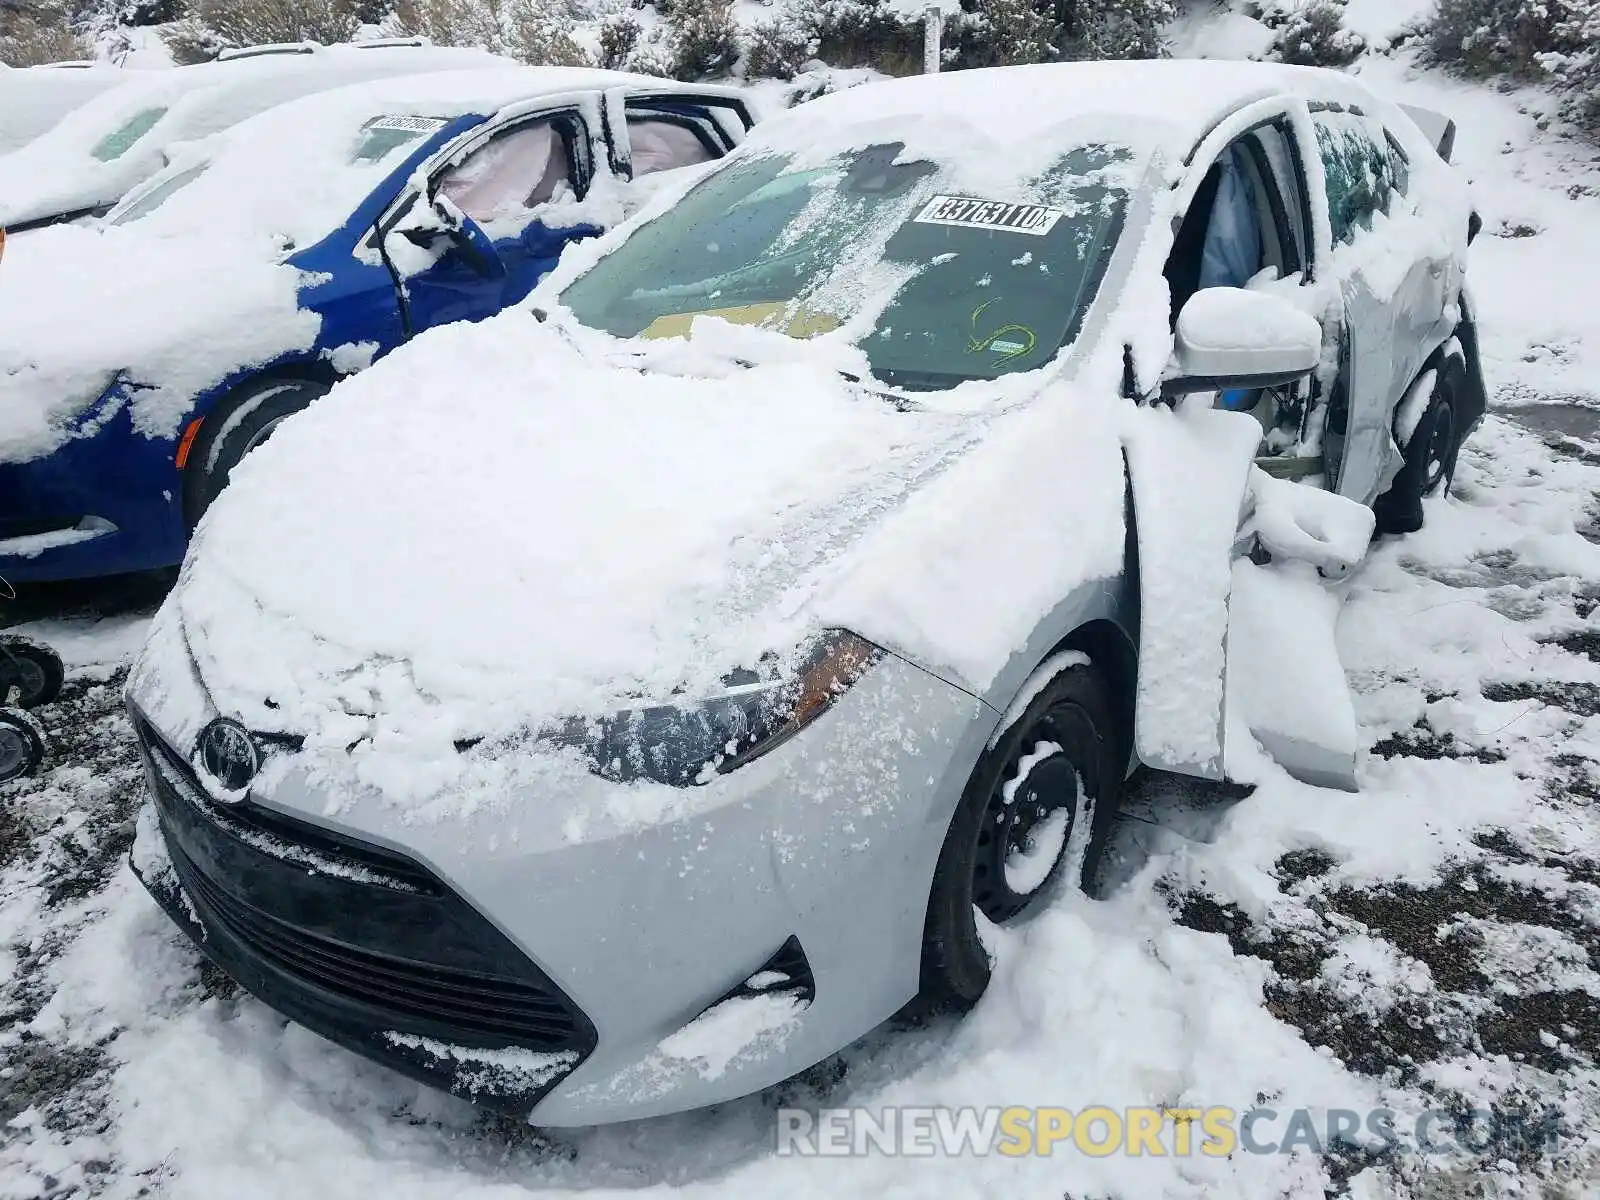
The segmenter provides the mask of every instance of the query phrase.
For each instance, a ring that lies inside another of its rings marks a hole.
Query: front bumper
[[[208,800],[188,766],[144,723],[138,730],[158,828],[142,828],[133,868],[166,912],[222,970],[266,1003],[338,1043],[439,1088],[525,1112],[593,1050],[597,1034],[585,1015],[502,934],[422,866],[247,805],[232,810]]]
[[[0,576],[14,583],[41,582],[109,575],[175,565],[182,559],[187,536],[182,515],[180,476],[174,461],[175,443],[145,436],[134,429],[126,403],[91,434],[70,440],[51,455],[25,463],[0,463]]]
[[[136,670],[129,698],[148,751],[161,828],[142,833],[134,864],[166,909],[232,977],[272,1006],[327,1037],[426,1082],[552,1126],[583,1126],[683,1111],[757,1092],[830,1056],[884,1021],[916,994],[922,931],[933,867],[960,790],[998,715],[958,689],[890,656],[795,741],[703,788],[642,791],[593,779],[593,796],[507,795],[504,804],[439,821],[412,818],[379,796],[341,800],[336,821],[326,794],[295,773],[237,808],[216,806],[163,778],[162,738],[140,715],[142,693],[156,718],[186,746],[207,714],[159,712],[185,685],[186,672]],[[453,1017],[407,1009],[418,972],[465,971],[498,987],[531,987],[567,1016],[562,1040],[539,1040],[523,1025],[487,1032]],[[387,990],[378,1004],[314,974],[332,952],[383,967]],[[576,812],[633,805],[667,792],[684,808],[598,831],[576,832]],[[478,1068],[509,1048],[540,1056],[537,1087],[512,1087],[504,1074]],[[425,883],[435,893],[425,900],[359,876],[371,871]],[[746,1001],[766,1008],[779,1019],[755,1029],[731,1010]],[[139,867],[158,835],[173,866],[170,872]],[[314,951],[273,953],[274,939],[309,939]],[[773,974],[786,977],[778,996],[753,994]],[[245,817],[274,836],[266,842],[237,825]],[[712,1046],[721,1028],[744,1042]]]

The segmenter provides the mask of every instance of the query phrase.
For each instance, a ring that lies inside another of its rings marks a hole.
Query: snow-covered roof
[[[161,152],[177,142],[208,136],[276,105],[318,91],[382,77],[438,71],[507,67],[511,60],[476,49],[349,45],[317,48],[307,53],[277,53],[159,71],[129,73],[129,81],[89,101],[58,123],[49,134],[0,159],[0,224],[17,223],[116,201],[132,185],[162,166]]]
[[[1063,124],[1097,123],[1138,150],[1159,146],[1184,154],[1222,116],[1257,99],[1284,93],[1365,94],[1358,85],[1335,73],[1276,64],[1188,60],[1103,61],[991,68],[910,77],[834,93],[759,125],[749,140],[754,145],[788,150],[832,153],[891,132],[896,140],[919,139],[916,149],[938,158],[953,126],[977,132],[987,147],[1021,152],[1023,158]]]
[[[69,66],[40,66],[24,68],[7,68],[0,72],[0,155],[25,144],[52,127],[65,115],[97,95],[128,81],[131,75],[116,67],[105,65],[75,65]]]

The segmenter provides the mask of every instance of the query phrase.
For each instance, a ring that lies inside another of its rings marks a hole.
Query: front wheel
[[[248,453],[265,443],[282,420],[303,409],[329,391],[328,384],[306,379],[266,379],[247,384],[233,391],[206,416],[185,464],[185,508],[191,530],[226,486],[233,471]]]
[[[925,923],[920,994],[908,1015],[921,1016],[970,1008],[986,989],[992,967],[980,934],[979,921],[1003,926],[1023,919],[1041,907],[1063,877],[1076,870],[1074,885],[1091,880],[1120,800],[1123,763],[1111,690],[1095,667],[1077,663],[1052,677],[979,761],[953,817],[936,866]]]

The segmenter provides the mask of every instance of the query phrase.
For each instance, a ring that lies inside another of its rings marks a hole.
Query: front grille
[[[570,1048],[579,1031],[571,1010],[543,989],[515,980],[469,974],[356,949],[298,929],[239,902],[186,862],[178,872],[200,911],[274,967],[332,993],[395,1014],[397,1024],[409,1021],[440,1022],[464,1033],[481,1034],[554,1050]]]
[[[434,877],[409,859],[250,803],[224,806],[209,799],[192,768],[144,721],[136,721],[137,732],[156,772],[157,783],[202,810],[209,819],[242,841],[299,865],[403,890],[431,893],[438,889]]]
[[[463,1085],[448,1074],[421,1067],[385,1040],[398,1032],[457,1046],[514,1047],[570,1054],[573,1068],[594,1050],[598,1033],[581,1009],[507,936],[423,865],[400,854],[265,809],[249,801],[227,806],[211,800],[186,761],[136,712],[134,717],[168,853],[189,909],[163,902],[211,958],[246,989],[311,1028],[437,1085],[459,1091]],[[526,1109],[566,1072],[539,1083],[539,1087],[479,1098]]]

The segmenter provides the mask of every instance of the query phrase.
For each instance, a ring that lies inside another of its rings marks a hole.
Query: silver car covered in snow
[[[128,686],[152,786],[132,862],[164,908],[238,982],[299,1022],[411,1075],[559,1126],[645,1117],[741,1096],[795,1075],[895,1015],[968,1007],[989,981],[986,927],[1020,920],[1095,861],[1133,763],[1246,783],[1285,769],[1315,784],[1355,785],[1355,721],[1331,635],[1342,585],[1375,531],[1414,528],[1485,404],[1463,271],[1473,213],[1462,183],[1412,119],[1341,75],[1260,65],[1161,62],[1027,67],[907,79],[827,97],[758,127],[739,151],[629,224],[573,251],[525,308],[419,338],[281,426],[207,515]]]

